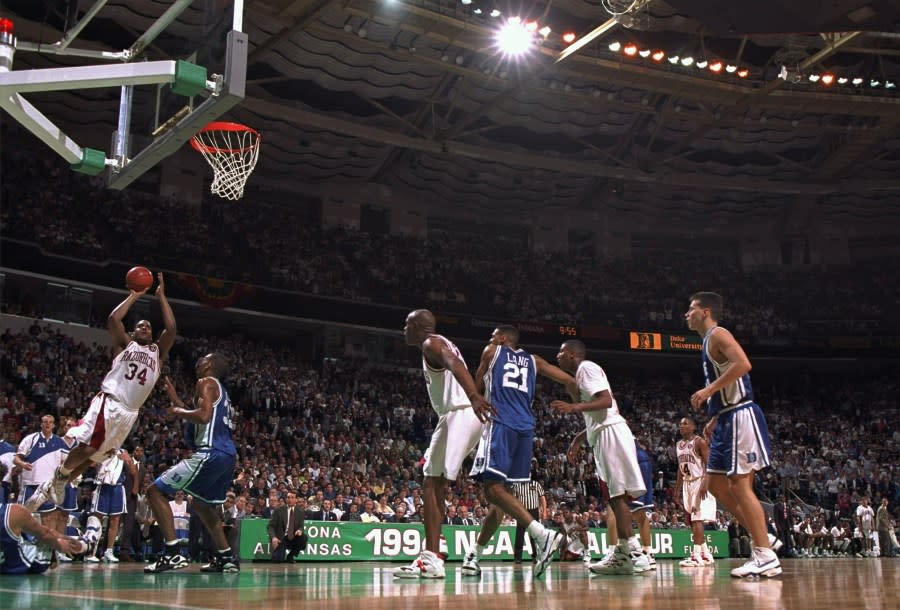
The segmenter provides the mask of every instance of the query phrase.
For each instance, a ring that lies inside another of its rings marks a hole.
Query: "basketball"
[[[141,266],[137,266],[130,269],[126,275],[126,286],[131,290],[138,292],[148,289],[153,283],[153,274],[148,268]]]

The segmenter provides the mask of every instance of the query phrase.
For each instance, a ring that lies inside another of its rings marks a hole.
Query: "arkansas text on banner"
[[[308,539],[308,548],[297,557],[302,561],[340,561],[385,560],[411,561],[418,553],[424,538],[424,527],[420,524],[373,524],[307,521],[305,528]],[[242,519],[240,523],[240,559],[245,560],[268,560],[270,556],[270,543],[266,529],[268,524],[267,519]],[[681,558],[689,556],[692,546],[690,529],[673,530],[652,530],[652,550],[657,558]],[[446,540],[448,561],[461,561],[467,552],[474,549],[478,526],[445,526],[442,531]],[[487,560],[512,560],[515,528],[502,525],[489,544],[483,557]],[[710,531],[705,534],[709,547],[715,557],[728,557],[728,533],[723,531]],[[608,548],[606,529],[590,529],[587,534],[592,557],[601,558]],[[525,556],[531,553],[530,538],[525,536]]]

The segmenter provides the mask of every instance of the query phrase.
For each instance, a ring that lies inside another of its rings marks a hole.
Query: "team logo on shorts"
[[[755,462],[757,458],[757,456],[755,452],[748,452],[746,456],[746,460],[748,464],[751,464]]]
[[[485,458],[481,457],[477,457],[475,461],[475,467],[477,468],[481,468],[483,467],[485,462]]]

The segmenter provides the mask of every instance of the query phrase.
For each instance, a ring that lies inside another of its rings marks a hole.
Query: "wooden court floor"
[[[728,571],[741,561],[721,559],[714,568],[682,570],[675,561],[658,561],[658,570],[637,576],[598,577],[589,575],[579,562],[554,563],[542,580],[532,580],[530,565],[486,562],[480,578],[462,577],[459,563],[449,564],[445,581],[394,580],[391,571],[397,564],[364,562],[346,563],[300,563],[293,566],[245,563],[240,574],[199,574],[197,563],[183,571],[155,575],[143,574],[143,564],[96,565],[70,564],[43,575],[22,577],[0,576],[0,608],[57,609],[226,609],[259,610],[297,608],[344,610],[511,610],[515,609],[580,610],[591,608],[614,610],[637,608],[736,610],[772,610],[784,608],[836,610],[867,609],[900,609],[900,559],[797,559],[784,561],[784,575],[772,579],[740,580],[731,578]]]

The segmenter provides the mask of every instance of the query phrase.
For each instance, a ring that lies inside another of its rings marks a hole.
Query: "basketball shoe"
[[[41,505],[47,502],[53,502],[55,505],[56,501],[51,497],[52,489],[52,481],[48,480],[38,485],[35,490],[26,502],[23,503],[24,507],[32,513],[37,512]]]
[[[635,573],[635,568],[632,556],[632,552],[621,550],[617,545],[613,553],[608,555],[602,560],[591,565],[590,568],[591,573],[601,575],[630,575]]]
[[[144,573],[161,573],[167,571],[182,569],[189,566],[189,562],[186,558],[179,554],[174,555],[165,555],[159,558],[154,562],[144,568]]]
[[[427,550],[423,550],[418,557],[409,564],[395,569],[393,575],[397,578],[426,578],[437,579],[445,577],[445,573],[444,562],[434,553]]]
[[[479,576],[481,573],[478,557],[474,551],[470,551],[465,558],[462,567],[462,574],[466,576]]]
[[[204,564],[201,566],[200,571],[206,573],[233,573],[241,571],[239,565],[233,555],[234,554],[230,554],[224,555],[216,554],[210,563]]]
[[[689,568],[702,567],[705,565],[703,559],[699,553],[692,553],[689,557],[680,561],[679,565],[682,567]]]
[[[551,561],[554,553],[560,545],[563,539],[563,534],[555,530],[547,529],[543,537],[536,542],[536,548],[538,560],[534,566],[533,573],[533,578],[539,578],[543,575]]]
[[[774,552],[769,548],[755,547],[752,552],[750,560],[746,562],[743,566],[736,568],[731,571],[732,576],[738,578],[753,576],[760,576],[773,577],[782,574],[782,568],[779,560]]]

